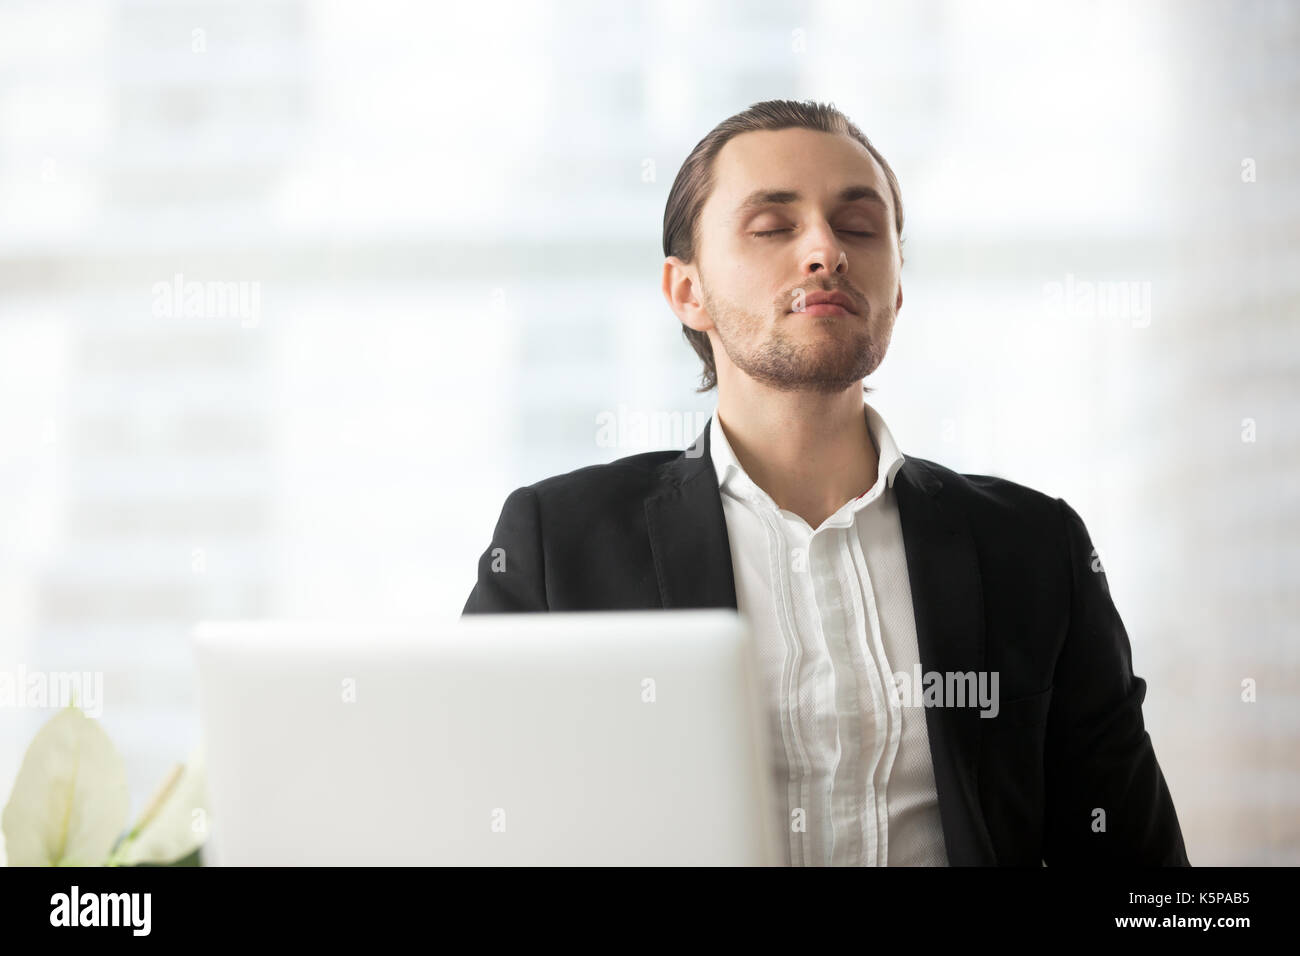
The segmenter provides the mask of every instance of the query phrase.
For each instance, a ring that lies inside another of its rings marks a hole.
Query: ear
[[[895,309],[896,314],[900,311],[903,303],[903,289],[901,279],[898,288]]]
[[[698,270],[693,266],[684,262],[678,256],[668,256],[663,263],[662,291],[668,306],[685,326],[694,330],[708,332],[714,325],[698,295]]]

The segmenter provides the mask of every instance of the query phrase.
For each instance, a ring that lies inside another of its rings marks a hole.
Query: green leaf
[[[127,818],[129,796],[123,759],[97,721],[86,717],[76,706],[69,706],[50,719],[35,736],[24,757],[0,823],[4,835],[8,866],[103,865]]]
[[[200,848],[195,850],[183,858],[167,863],[142,863],[137,865],[144,868],[153,867],[199,867],[203,866]]]

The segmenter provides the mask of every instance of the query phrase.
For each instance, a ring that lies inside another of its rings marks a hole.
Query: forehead
[[[757,131],[740,134],[726,143],[714,160],[714,185],[701,213],[705,221],[728,222],[741,213],[740,207],[756,190],[790,190],[814,201],[830,201],[846,187],[862,184],[873,187],[887,202],[889,215],[893,216],[893,203],[887,179],[881,166],[863,145],[846,135],[797,128],[775,131]]]

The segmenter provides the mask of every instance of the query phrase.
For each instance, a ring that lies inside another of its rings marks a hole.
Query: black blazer
[[[908,456],[894,480],[913,602],[922,672],[999,672],[1000,713],[985,719],[976,707],[925,708],[944,839],[950,865],[1189,865],[1176,812],[1141,715],[1147,685],[1132,670],[1130,644],[1082,519],[1066,502],[1000,478],[958,474],[931,461]],[[644,453],[558,475],[516,490],[507,497],[463,613],[737,607],[729,541],[706,428],[689,450]]]

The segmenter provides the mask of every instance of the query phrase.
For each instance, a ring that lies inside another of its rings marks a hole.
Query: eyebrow
[[[737,218],[757,209],[771,205],[782,205],[791,204],[804,198],[799,192],[791,190],[773,189],[759,189],[750,194],[736,209]],[[871,186],[859,184],[846,187],[836,197],[838,203],[846,203],[863,200],[876,204],[884,210],[888,210],[888,204],[880,193]]]

